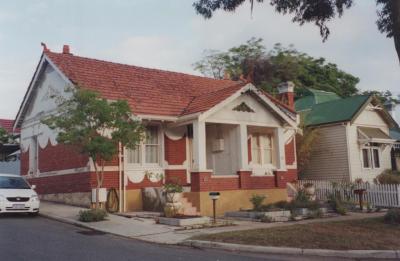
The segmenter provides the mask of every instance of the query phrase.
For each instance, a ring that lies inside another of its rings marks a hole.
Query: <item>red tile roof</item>
[[[100,92],[104,96],[109,99],[127,99],[133,112],[137,114],[147,114],[169,116],[177,116],[181,115],[192,100],[197,96],[232,86],[237,86],[239,82],[227,80],[220,80],[161,70],[145,68],[81,57],[69,54],[64,54],[47,51],[45,53],[50,59],[73,83],[85,88],[92,89]]]
[[[6,119],[0,119],[0,127],[5,129],[7,132],[11,133],[13,132],[13,128],[14,120]],[[19,129],[15,132],[19,133]]]
[[[81,57],[66,53],[56,53],[48,50],[44,50],[44,54],[58,67],[72,83],[85,88],[95,90],[101,93],[105,98],[114,100],[121,99],[127,100],[135,114],[143,114],[169,116],[179,116],[206,111],[236,92],[246,84],[242,81],[220,80],[174,72],[140,67]],[[294,113],[292,110],[268,94],[267,97],[271,99],[274,103]]]

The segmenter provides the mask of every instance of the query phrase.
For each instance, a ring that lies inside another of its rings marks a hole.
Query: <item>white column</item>
[[[197,171],[205,171],[207,170],[206,163],[206,134],[205,123],[206,122],[197,120],[193,122],[193,150],[194,170]]]
[[[274,129],[274,136],[276,141],[275,146],[276,150],[277,162],[277,168],[280,170],[286,170],[285,146],[285,142],[284,137],[283,128],[279,127]]]
[[[248,143],[247,125],[245,124],[240,124],[238,127],[238,135],[239,143],[238,141],[239,149],[238,147],[239,154],[238,152],[239,160],[239,170],[247,170],[249,169],[248,162],[248,146],[247,141]]]

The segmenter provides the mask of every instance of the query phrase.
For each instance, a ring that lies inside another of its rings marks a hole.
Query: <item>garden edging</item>
[[[334,257],[361,258],[379,258],[383,259],[392,258],[400,258],[400,250],[340,250],[318,249],[304,249],[300,248],[280,247],[259,246],[255,245],[248,245],[218,242],[197,240],[187,240],[179,244],[181,245],[193,247],[198,248],[208,248],[224,250],[228,251],[251,252],[255,253],[276,254],[304,255]]]

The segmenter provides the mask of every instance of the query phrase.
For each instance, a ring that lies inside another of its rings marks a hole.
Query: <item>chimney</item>
[[[278,88],[278,92],[279,94],[278,96],[280,101],[287,105],[291,108],[294,109],[294,88],[295,86],[293,82],[289,81],[288,82],[284,82],[279,84],[277,88]]]
[[[63,49],[62,53],[65,54],[70,54],[70,49],[69,45],[63,45]]]

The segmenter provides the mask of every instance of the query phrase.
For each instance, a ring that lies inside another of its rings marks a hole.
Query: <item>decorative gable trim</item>
[[[236,111],[243,112],[255,113],[255,111],[251,108],[244,102],[242,102],[242,103],[234,107],[232,110]]]

